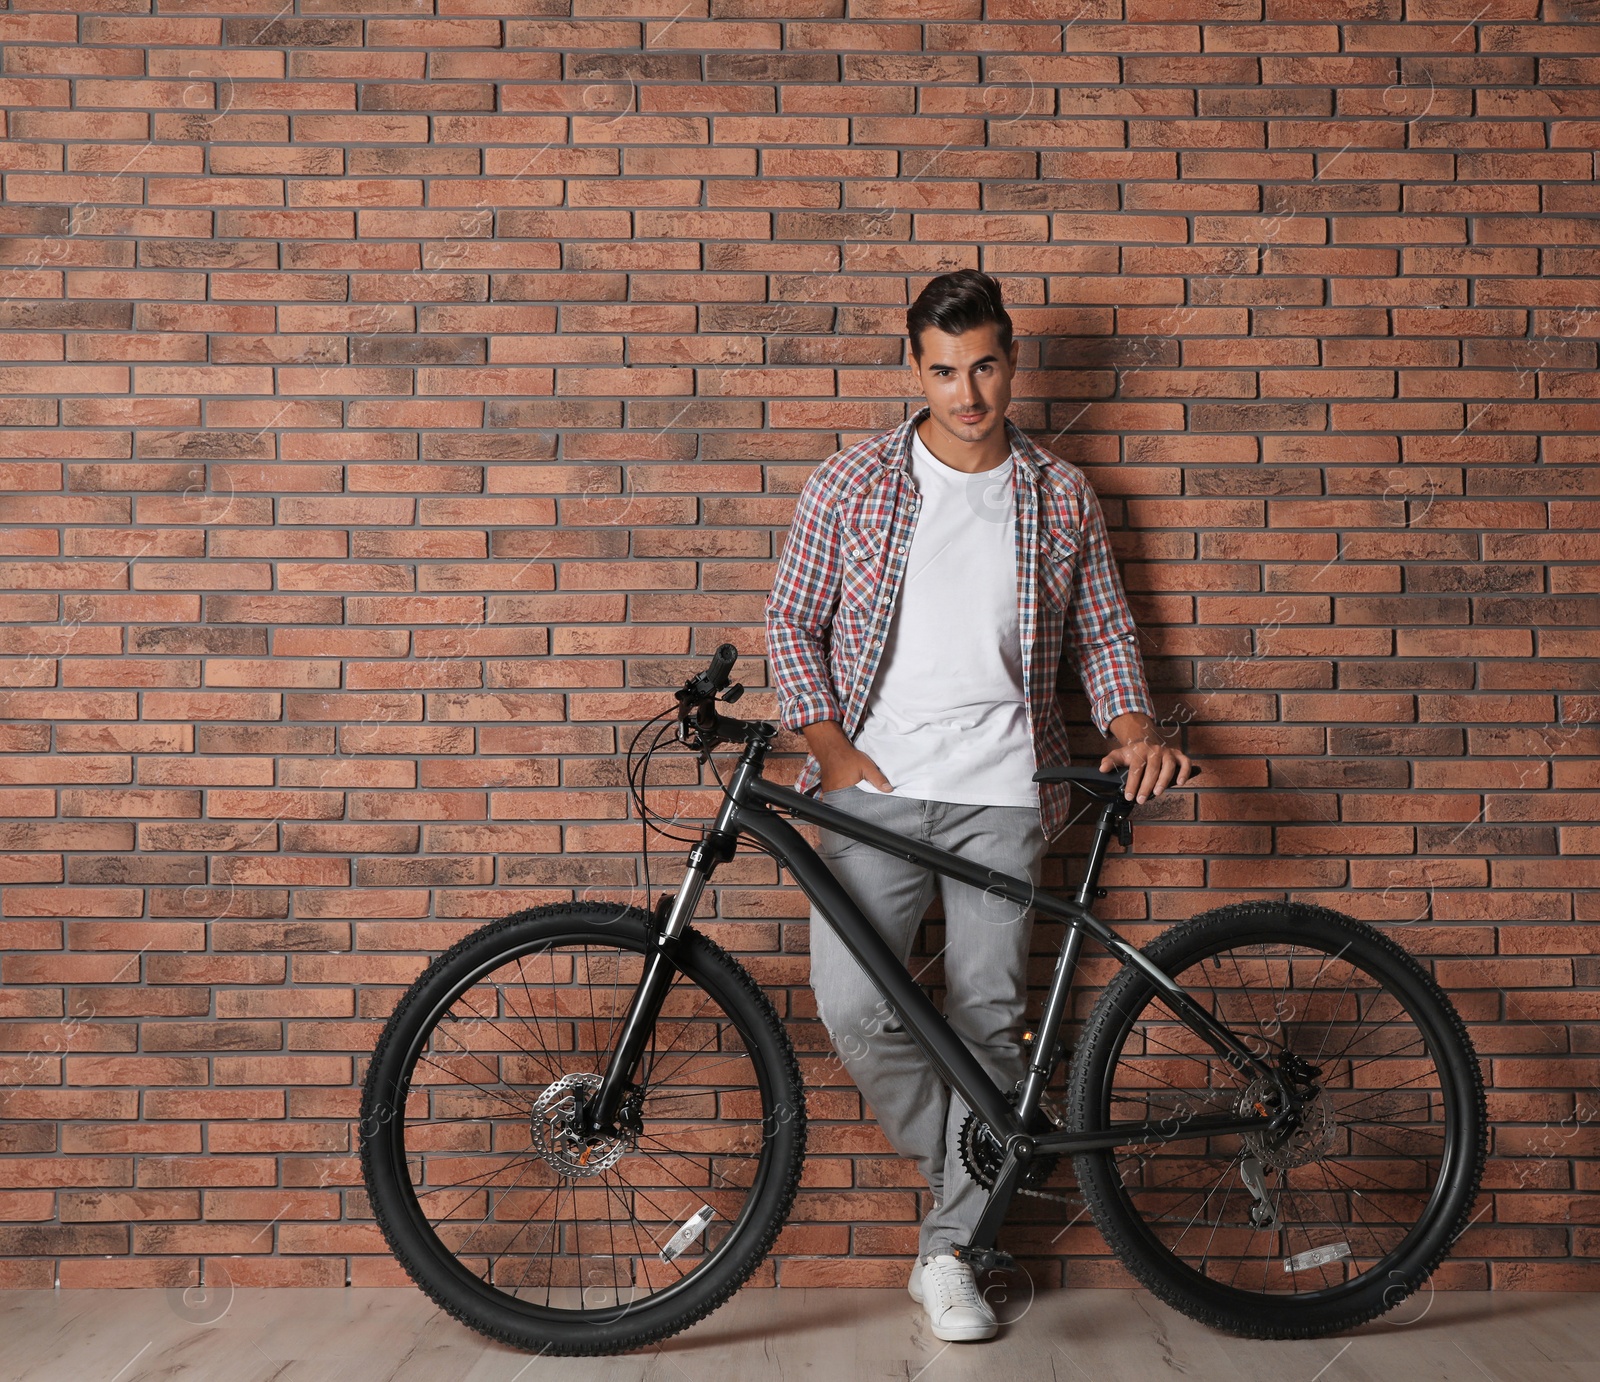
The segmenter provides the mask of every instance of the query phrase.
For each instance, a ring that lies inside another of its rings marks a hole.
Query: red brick
[[[243,1124],[231,1123],[212,1125],[208,1145],[213,1152],[274,1152],[279,1153],[335,1151],[345,1150],[351,1143],[349,1124],[281,1121]]]
[[[223,1263],[234,1286],[243,1288],[256,1287],[341,1287],[345,1284],[346,1268],[344,1259],[331,1257],[299,1257],[261,1258],[225,1259]]]
[[[122,816],[143,819],[166,817],[197,818],[200,811],[200,792],[181,790],[138,789],[110,790],[72,789],[61,792],[62,814],[68,816]],[[191,705],[183,714],[185,718],[193,717],[199,708]],[[168,718],[177,717],[180,712],[174,707],[165,712]],[[157,714],[156,708],[151,706],[151,714]]]
[[[128,1192],[96,1191],[61,1192],[59,1210],[62,1223],[89,1221],[116,1222],[166,1220],[191,1220],[199,1218],[200,1200],[198,1191],[141,1191]]]
[[[81,889],[68,887],[46,888],[14,887],[8,889],[5,901],[6,916],[81,916],[88,915],[137,916],[141,906],[141,895],[136,889]]]
[[[272,1157],[218,1156],[203,1157],[141,1157],[138,1169],[138,1183],[142,1186],[259,1186],[273,1184],[277,1175],[277,1163]]]
[[[68,1289],[183,1289],[199,1283],[198,1259],[177,1257],[153,1257],[142,1260],[130,1260],[126,1258],[92,1259],[62,1259],[58,1278],[62,1287]]]

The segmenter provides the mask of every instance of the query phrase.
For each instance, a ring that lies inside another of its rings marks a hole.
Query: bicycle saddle
[[[1092,768],[1065,766],[1041,768],[1033,776],[1034,782],[1070,782],[1098,800],[1122,799],[1127,769],[1112,773],[1104,773]],[[1200,774],[1200,767],[1191,765],[1187,781]]]

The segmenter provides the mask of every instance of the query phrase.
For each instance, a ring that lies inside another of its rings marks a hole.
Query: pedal
[[[960,1244],[951,1246],[951,1254],[958,1260],[968,1264],[975,1272],[995,1271],[1015,1271],[1015,1259],[1008,1253],[993,1248],[983,1249]]]

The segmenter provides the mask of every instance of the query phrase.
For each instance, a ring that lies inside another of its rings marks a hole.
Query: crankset
[[[993,1189],[1005,1159],[1004,1145],[989,1124],[979,1119],[975,1112],[969,1112],[961,1128],[960,1149],[963,1164],[971,1178],[984,1189]],[[1041,1189],[1060,1161],[1059,1153],[1034,1158],[1026,1166],[1016,1188],[1016,1193],[1067,1203],[1077,1203],[1074,1198]],[[1057,1130],[1065,1128],[1065,1116],[1041,1100],[1040,1111]],[[1008,1093],[1008,1101],[1014,1105],[1020,1093],[1019,1087]]]

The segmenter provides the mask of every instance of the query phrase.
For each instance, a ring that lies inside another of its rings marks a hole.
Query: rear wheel
[[[682,936],[673,981],[611,1138],[583,1138],[575,1114],[601,1078],[654,939],[646,913],[599,904],[564,904],[515,914],[472,934],[433,962],[401,1000],[381,1035],[367,1074],[362,1105],[362,1166],[375,1216],[397,1258],[423,1290],[457,1319],[496,1339],[549,1354],[615,1353],[657,1341],[700,1319],[729,1297],[764,1258],[791,1207],[806,1141],[803,1092],[793,1050],[769,1001],[746,972],[715,944],[692,930]]]
[[[1485,1099],[1476,1056],[1460,1016],[1418,962],[1380,932],[1327,908],[1263,901],[1221,908],[1164,932],[1144,952],[1197,1002],[1275,1068],[1293,1071],[1307,1099],[1299,1127],[1283,1139],[1254,1133],[1133,1145],[1074,1158],[1085,1200],[1111,1249],[1147,1288],[1182,1312],[1211,1326],[1254,1337],[1311,1337],[1353,1326],[1395,1306],[1419,1286],[1470,1222],[1485,1158]],[[1192,1117],[1247,1114],[1274,1107],[1275,1084],[1236,1071],[1173,1015],[1150,979],[1130,965],[1108,986],[1088,1020],[1073,1068],[1069,1097],[1073,1127],[1088,1130],[1145,1121],[1177,1128]]]

